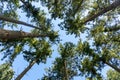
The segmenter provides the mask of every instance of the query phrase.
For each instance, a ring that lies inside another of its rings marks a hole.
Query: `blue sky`
[[[56,57],[60,56],[58,55],[59,53],[57,51],[57,45],[53,45],[52,49],[54,50],[53,55],[52,53],[52,57],[47,59],[47,63],[46,64],[42,64],[42,63],[38,65],[36,64],[32,67],[30,71],[28,71],[28,73],[21,79],[24,80],[36,80],[41,78],[41,76],[42,78],[44,73],[45,75],[45,68],[46,68],[50,67],[53,62],[55,58]],[[54,28],[56,31],[59,30],[60,38],[62,39],[61,43],[69,42],[73,42],[75,44],[78,42],[79,38],[75,38],[75,36],[73,35],[68,35],[64,34],[67,32],[60,30],[60,28],[56,25],[62,20],[57,20],[59,19],[53,21],[55,27]],[[21,73],[28,65],[28,61],[27,63],[23,58],[22,55],[19,55],[15,60],[13,64],[13,68],[15,72],[15,77]],[[31,21],[27,18],[26,18],[24,13],[21,13],[21,11],[19,11],[21,16],[20,19],[20,20],[24,21],[28,23],[31,23],[28,21]],[[31,28],[21,25],[19,25],[19,29],[18,30],[22,27],[23,31],[25,31],[29,32],[31,29]],[[77,77],[73,80],[85,80],[85,78],[83,77]],[[104,76],[106,72],[106,71],[109,67],[106,67],[102,72]],[[81,35],[82,39],[86,38],[85,37],[85,35]],[[47,12],[47,9],[42,7],[42,9],[43,9]],[[40,5],[40,3],[35,3],[35,5]],[[3,61],[0,61],[0,65],[2,62]],[[5,28],[8,29],[8,27]],[[49,18],[49,16],[47,13],[48,16]]]

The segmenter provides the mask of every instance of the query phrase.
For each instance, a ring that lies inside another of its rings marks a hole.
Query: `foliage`
[[[119,80],[120,78],[120,74],[116,71],[111,69],[107,71],[107,80]]]
[[[39,2],[37,0],[31,1],[33,0],[27,0],[29,1],[23,0],[1,0],[0,3],[0,15],[7,17],[11,17],[9,18],[13,19],[13,23],[5,22],[8,20],[1,20],[1,28],[4,28],[6,26],[10,26],[11,28],[15,27],[19,27],[19,25],[14,23],[15,20],[19,20],[20,17],[22,17],[22,15],[18,13],[21,11],[26,14],[26,18],[30,18],[30,21],[36,26],[40,28],[38,31],[38,29],[34,29],[29,33],[33,34],[35,34],[34,33],[39,35],[43,34],[47,36],[43,37],[41,37],[35,38],[33,35],[33,38],[24,38],[12,40],[8,40],[6,39],[5,41],[1,41],[1,46],[0,51],[3,55],[3,56],[2,60],[7,58],[8,62],[12,64],[13,63],[17,56],[22,54],[25,60],[31,63],[31,62],[35,60],[38,64],[42,62],[43,63],[45,63],[48,56],[50,56],[52,52],[51,45],[52,44],[57,43],[59,41],[58,36],[58,32],[53,30],[52,28],[52,24],[50,19],[45,17],[47,16],[46,15],[44,11],[39,8],[38,8],[31,3],[35,2]],[[22,31],[21,29],[20,31]],[[8,31],[7,33],[9,33]]]
[[[47,42],[44,40],[30,39],[26,41],[30,41],[28,43],[29,49],[28,50],[24,50],[23,52],[24,54],[23,55],[26,61],[27,60],[29,62],[36,60],[34,59],[38,59],[37,62],[39,64],[41,62],[45,63],[48,56],[50,56],[52,52],[51,47],[51,45]]]
[[[48,38],[44,37],[38,37],[40,38],[36,40],[40,41],[38,40],[42,41],[41,40],[47,43],[47,41],[50,43],[57,43],[55,42],[59,40],[58,38],[58,34],[57,32],[52,30],[51,27],[52,27],[51,20],[46,18],[45,15],[44,11],[43,11],[38,8],[37,8],[31,4],[31,0],[30,2],[28,1],[21,0],[22,4],[21,4],[19,0],[11,0],[13,1],[7,0],[2,0],[1,3],[1,9],[3,8],[5,9],[1,10],[1,13],[2,15],[6,13],[5,12],[7,9],[8,13],[9,14],[5,15],[6,16],[8,15],[9,18],[9,16],[13,19],[15,18],[16,20],[18,15],[20,16],[19,13],[15,12],[18,10],[23,10],[23,12],[27,13],[26,16],[26,17],[31,18],[32,18],[31,20],[32,24],[33,22],[37,25],[35,26],[41,27],[41,30],[39,30],[35,29],[31,31],[31,33],[42,34],[44,34],[48,36]],[[9,41],[9,40],[5,42],[1,42],[1,47],[2,47],[0,51],[5,55],[4,56],[3,59],[7,58],[8,56],[11,63],[12,62],[13,62],[17,55],[21,54],[19,53],[25,53],[22,51],[28,51],[24,48],[27,46],[31,48],[33,46],[29,46],[30,43],[28,43],[35,39],[33,39],[29,40],[31,39],[18,39],[20,40],[15,40]],[[10,12],[15,13],[14,15],[10,14]],[[12,23],[7,23],[9,24],[6,24],[7,26]],[[0,26],[4,28],[5,25]],[[6,21],[1,21],[4,22]],[[3,24],[5,23],[0,23]],[[3,53],[8,53],[6,54]],[[17,16],[15,16],[16,14]],[[35,47],[34,45],[33,47]],[[26,4],[28,5],[25,5]],[[8,7],[5,7],[6,6]],[[13,16],[15,17],[12,17]]]
[[[54,80],[52,79],[57,80],[55,79],[60,80],[69,80],[73,79],[73,77],[78,75],[78,74],[75,62],[74,63],[75,55],[74,57],[75,53],[75,45],[73,43],[67,42],[63,45],[61,43],[58,49],[59,53],[60,53],[60,57],[56,58],[54,62],[52,67],[48,69],[47,70],[47,74],[43,76],[45,77],[42,78],[42,80],[52,80],[50,79]]]
[[[26,14],[25,17],[29,19],[32,24],[33,24],[42,29],[34,29],[30,32],[33,33],[40,34],[44,34],[48,36],[49,37],[28,38],[24,38],[17,40],[8,41],[2,42],[1,40],[1,48],[0,53],[1,51],[4,55],[3,59],[9,57],[9,62],[13,62],[18,55],[22,54],[25,60],[29,62],[31,62],[37,59],[37,63],[39,64],[40,62],[45,63],[47,59],[47,57],[51,55],[52,53],[52,48],[51,50],[52,43],[57,43],[55,42],[59,41],[58,35],[59,37],[58,32],[53,29],[54,24],[53,26],[52,20],[56,20],[59,19],[63,22],[57,25],[62,29],[60,30],[65,30],[67,34],[72,34],[76,35],[77,38],[83,34],[87,35],[85,39],[81,38],[80,39],[77,44],[78,45],[75,45],[71,43],[65,43],[64,45],[60,44],[58,51],[60,53],[60,57],[55,59],[55,61],[52,68],[48,69],[48,74],[43,77],[43,79],[47,78],[47,79],[51,78],[51,77],[56,79],[59,75],[59,79],[71,79],[78,74],[84,76],[84,75],[90,79],[101,79],[101,73],[100,71],[107,65],[119,72],[120,72],[120,67],[119,69],[120,63],[120,23],[119,25],[120,19],[120,14],[119,16],[120,10],[120,1],[118,0],[64,0],[1,0],[0,3],[0,15],[4,15],[4,16],[12,18],[16,20],[20,20],[18,16],[22,17],[23,16],[16,11],[20,11],[19,10]],[[16,27],[19,25],[17,24],[11,23],[1,20],[0,23],[0,27],[3,28],[6,26]],[[39,2],[41,3],[43,7],[47,7],[50,17],[47,16],[44,10],[43,10],[38,6],[34,5],[34,3],[38,3]],[[64,74],[65,76],[62,75]]]
[[[63,22],[59,24],[61,28],[62,29],[67,30],[65,31],[69,34],[75,34],[76,36],[80,36],[81,32],[82,33],[86,34],[87,32],[86,40],[89,40],[84,42],[80,41],[78,42],[77,47],[78,45],[77,51],[79,54],[78,58],[81,60],[77,61],[80,65],[77,67],[81,68],[79,69],[82,73],[80,74],[86,74],[86,76],[91,76],[100,75],[100,72],[101,70],[106,64],[115,69],[119,72],[119,64],[120,58],[119,51],[120,53],[119,34],[120,36],[119,30],[120,28],[117,28],[118,27],[119,27],[119,4],[120,4],[119,0],[114,1],[110,0],[85,0],[75,0],[77,1],[69,0],[58,0],[60,1],[54,0],[50,1],[46,0],[42,0],[42,3],[43,5],[48,7],[49,12],[50,12],[53,19],[57,19],[58,18],[63,20]],[[114,6],[118,4],[118,6],[112,8],[112,6],[114,3]],[[88,42],[91,41],[93,42]],[[115,29],[116,27],[117,29]],[[81,40],[83,40],[82,38]]]
[[[3,63],[5,64],[1,64],[0,67],[0,80],[11,80],[13,77],[14,73],[13,68],[12,70],[9,63]]]

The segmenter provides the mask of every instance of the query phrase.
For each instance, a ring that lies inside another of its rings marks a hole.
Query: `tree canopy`
[[[11,80],[13,78],[14,72],[12,68],[11,68],[9,63],[3,63],[5,64],[1,64],[0,67],[0,80]]]
[[[117,71],[110,69],[109,71],[108,69],[107,76],[107,80],[119,80],[120,79],[120,75]]]
[[[3,56],[2,60],[5,60],[12,65],[17,56],[22,55],[25,60],[29,63],[28,67],[24,68],[26,69],[14,79],[16,80],[20,80],[30,69],[36,62],[39,66],[41,62],[42,63],[46,64],[47,58],[51,56],[53,53],[52,45],[56,45],[58,48],[58,52],[60,56],[56,58],[53,64],[53,67],[48,69],[47,73],[43,76],[43,80],[55,79],[62,80],[66,80],[73,79],[73,77],[78,76],[84,76],[88,79],[102,79],[101,71],[105,66],[109,66],[119,73],[120,73],[120,0],[1,0],[0,3],[0,51]],[[79,38],[77,44],[74,44],[74,42],[66,42],[63,44],[61,44],[61,39],[59,31],[55,30],[56,27],[60,27],[60,30],[64,30],[66,32],[66,36],[69,35],[75,35],[75,38]],[[54,24],[53,20],[56,21],[61,20],[57,26],[54,26]],[[30,30],[25,30],[24,27],[31,27]],[[81,38],[83,37],[80,35],[84,35],[85,38]],[[18,28],[22,25],[22,29]],[[29,24],[26,19],[29,19]],[[14,30],[15,27],[18,30]],[[47,9],[42,9],[42,8],[46,8]]]

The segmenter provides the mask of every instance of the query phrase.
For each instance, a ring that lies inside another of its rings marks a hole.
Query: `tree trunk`
[[[0,14],[0,20],[7,21],[13,23],[19,24],[27,26],[38,29],[42,30],[41,29],[41,28],[34,26],[25,22],[16,20],[11,18],[8,18]]]
[[[105,8],[100,11],[89,18],[84,20],[86,21],[83,22],[83,24],[84,24],[88,22],[93,20],[99,16],[105,13],[118,7],[119,5],[120,7],[120,0],[114,0],[116,1],[112,3],[112,4]]]
[[[21,80],[21,79],[32,67],[36,62],[36,60],[33,61],[29,64],[27,68],[25,68],[25,70],[18,75],[15,80]]]
[[[63,70],[64,74],[64,79],[62,80],[69,80],[68,77],[67,65],[66,60],[64,60],[64,72]]]
[[[106,64],[111,67],[115,70],[120,73],[120,68],[118,68],[118,67],[113,65],[108,62],[103,62]]]
[[[28,38],[41,37],[46,37],[48,35],[44,35],[40,34],[42,35],[29,33],[22,31],[14,31],[10,30],[0,29],[0,39],[3,41],[11,40],[24,38]]]

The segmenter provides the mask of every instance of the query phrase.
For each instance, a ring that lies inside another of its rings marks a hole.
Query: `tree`
[[[89,78],[92,79],[96,77],[101,78],[101,74],[100,71],[107,65],[109,66],[118,72],[120,72],[119,63],[120,65],[120,54],[119,56],[120,50],[120,30],[120,26],[119,22],[120,22],[119,16],[120,8],[120,1],[118,0],[112,1],[114,0],[58,0],[39,0],[1,0],[0,7],[0,25],[2,29],[0,29],[0,36],[1,48],[0,53],[1,51],[4,55],[3,59],[8,58],[8,60],[11,64],[18,55],[22,54],[23,56],[30,64],[29,68],[26,68],[22,75],[23,77],[27,71],[36,63],[40,63],[46,61],[48,55],[49,57],[51,52],[51,51],[50,47],[59,40],[57,31],[54,31],[53,26],[52,20],[60,19],[62,22],[57,26],[60,26],[61,30],[65,30],[67,34],[76,35],[76,37],[80,39],[75,47],[74,51],[72,51],[76,53],[72,56],[63,56],[66,54],[60,54],[61,56],[60,58],[56,58],[55,65],[59,68],[55,69],[56,71],[61,69],[57,66],[58,64],[63,65],[63,70],[62,68],[61,72],[65,71],[64,74],[66,76],[61,78],[68,79],[71,74],[68,74],[68,70],[67,66],[72,64],[67,64],[66,58],[70,57],[70,61],[74,58],[78,58],[76,59],[75,60],[75,67],[78,71],[76,72],[80,72],[80,75],[84,75]],[[8,26],[12,27],[11,28],[19,26],[17,25],[20,24],[26,26],[32,27],[34,29],[30,32],[26,32],[22,30],[15,31],[11,30],[7,30],[3,27]],[[18,17],[22,15],[16,12],[19,10],[24,11],[22,12],[26,14],[25,16],[31,20],[31,24],[26,23],[25,21],[21,21]],[[37,2],[41,3],[43,7],[47,7],[48,9],[48,13],[50,14],[50,18],[47,17],[45,11],[41,10],[39,6],[33,4]],[[81,34],[85,34],[87,35],[85,39],[80,38]],[[50,73],[54,73],[51,71],[54,71],[54,66],[53,69],[51,69]],[[67,53],[63,51],[59,53]],[[64,64],[60,64],[61,60]],[[71,54],[73,53],[68,51],[70,55]],[[28,48],[27,50],[25,47],[26,45]],[[56,74],[60,74],[57,71]],[[63,49],[65,48],[62,45]],[[48,51],[47,53],[44,51]],[[19,79],[22,78],[21,76]]]
[[[7,58],[8,56],[8,62],[10,62],[12,64],[14,60],[18,55],[22,54],[26,61],[30,62],[30,64],[21,74],[16,77],[16,80],[20,80],[25,74],[29,70],[30,70],[32,66],[36,63],[38,63],[39,65],[40,62],[45,63],[47,57],[51,55],[51,51],[52,51],[50,48],[52,43],[55,43],[57,41],[58,33],[51,29],[52,25],[50,22],[51,20],[46,18],[45,15],[45,13],[39,9],[34,7],[35,6],[31,5],[31,2],[25,2],[29,4],[29,6],[27,9],[26,5],[22,4],[19,3],[22,2],[24,3],[24,1],[14,0],[15,1],[5,0],[7,1],[2,0],[1,3],[0,9],[1,9],[0,19],[2,24],[1,27],[3,29],[0,29],[0,35],[1,47],[2,47],[0,51],[4,54],[3,59]],[[19,15],[16,11],[19,9],[23,9],[23,11],[27,13],[27,17],[31,17],[32,18],[31,21],[35,23],[33,24],[36,24],[36,26],[34,26],[23,21],[18,20],[18,15]],[[34,28],[31,32],[25,32],[21,30],[16,31],[12,30],[8,30],[4,29],[4,26],[17,27],[18,23],[19,24],[27,26]],[[6,10],[2,9],[6,6],[7,6]],[[29,9],[33,12],[28,12],[28,10]],[[28,49],[25,48],[25,46],[28,46]],[[28,50],[29,48],[29,52]],[[7,18],[8,17],[10,18]],[[37,26],[39,27],[36,27]]]
[[[116,71],[111,69],[107,71],[107,80],[119,80],[120,78],[120,74]]]
[[[61,43],[58,49],[60,56],[61,57],[56,58],[54,64],[53,62],[53,66],[51,68],[47,69],[47,74],[43,76],[45,77],[42,78],[42,80],[57,80],[55,79],[60,80],[69,80],[73,79],[74,76],[78,76],[78,74],[75,62],[75,56],[76,58],[75,53],[75,45],[74,44],[70,42],[66,42],[66,43],[62,45]]]
[[[75,34],[76,36],[76,37],[83,33],[88,33],[87,40],[92,41],[92,45],[90,45],[91,43],[87,41],[83,42],[82,41],[78,42],[78,47],[77,51],[80,55],[79,57],[83,58],[77,62],[81,63],[79,64],[81,65],[77,66],[81,68],[79,70],[83,73],[81,74],[85,74],[88,76],[94,77],[96,75],[100,75],[99,70],[100,70],[106,65],[107,65],[113,68],[117,71],[120,72],[119,65],[120,56],[119,54],[120,50],[119,43],[120,38],[119,35],[120,35],[119,30],[120,29],[119,25],[119,21],[120,21],[117,16],[119,16],[119,11],[120,1],[118,0],[114,1],[110,0],[92,0],[94,1],[89,0],[85,1],[81,0],[77,0],[75,1],[71,0],[67,1],[68,0],[59,1],[55,1],[57,0],[52,1],[42,0],[43,5],[47,6],[50,12],[53,19],[54,19],[58,18],[63,20],[64,21],[59,24],[61,28],[62,29],[66,30],[68,34]]]
[[[31,47],[27,50],[23,51],[24,55],[23,55],[26,61],[27,60],[29,63],[28,67],[24,68],[26,69],[22,71],[24,72],[22,72],[17,76],[15,80],[21,80],[21,79],[27,72],[28,71],[30,70],[32,66],[36,63],[39,65],[39,63],[45,63],[48,56],[50,56],[52,52],[51,47],[50,49],[51,45],[49,43],[43,40],[39,41],[37,40],[33,40],[35,41],[31,40],[33,41],[31,44],[31,41],[29,45],[31,45]],[[33,46],[35,47],[32,47]]]
[[[3,63],[5,64],[1,64],[0,67],[0,80],[11,80],[13,78],[14,72],[12,68],[11,68],[9,63]]]

